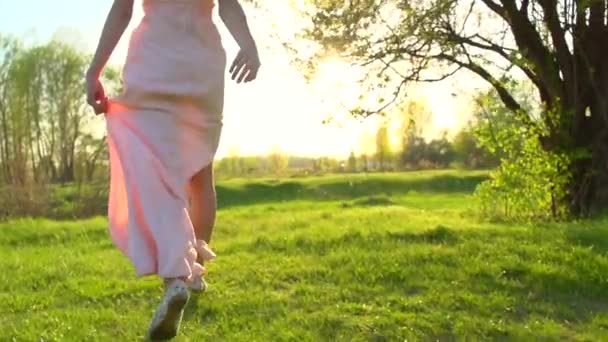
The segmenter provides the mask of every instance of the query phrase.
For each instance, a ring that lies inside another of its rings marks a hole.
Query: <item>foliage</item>
[[[477,76],[493,89],[513,117],[532,130],[539,120],[544,124],[540,146],[547,152],[579,154],[580,149],[588,151],[584,157],[574,159],[568,167],[571,177],[566,196],[561,200],[573,215],[587,215],[594,204],[605,205],[595,194],[608,189],[605,165],[608,161],[608,84],[606,80],[608,51],[596,48],[604,45],[607,22],[606,1],[586,1],[564,0],[557,1],[473,0],[464,1],[452,0],[409,1],[387,0],[353,1],[331,0],[309,0],[306,9],[311,24],[302,35],[317,44],[317,56],[338,55],[344,59],[367,67],[370,76],[363,79],[365,93],[379,104],[369,109],[357,109],[354,114],[369,115],[383,112],[392,104],[398,102],[410,82],[433,82],[443,80],[461,72]],[[509,87],[510,80],[524,78],[532,84],[542,106],[538,118],[531,117]]]
[[[316,173],[324,173],[333,171],[337,171],[340,166],[340,163],[335,159],[327,157],[318,157],[320,158],[315,158],[313,161],[312,170]]]
[[[487,151],[488,150],[481,145],[478,138],[474,132],[473,127],[465,127],[454,136],[452,144],[455,159],[460,165],[466,169],[493,168],[499,166],[499,160]]]
[[[283,177],[301,174],[321,174],[331,172],[353,172],[360,171],[356,168],[350,169],[341,161],[337,159],[326,157],[316,157],[318,158],[291,156],[275,148],[274,152],[267,155],[255,156],[243,156],[233,153],[214,162],[214,167],[216,174],[219,178],[252,177],[261,177],[270,176]]]
[[[404,144],[402,148],[400,161],[403,168],[408,169],[415,169],[420,168],[421,162],[425,160],[426,154],[426,143],[425,139],[419,136],[409,136],[407,140],[407,144]]]
[[[541,122],[535,127],[530,127],[513,116],[508,115],[509,111],[497,99],[494,91],[478,96],[477,121],[473,131],[480,145],[494,157],[500,159],[500,166],[490,173],[490,179],[480,185],[476,192],[480,200],[483,214],[490,217],[506,219],[532,219],[561,218],[567,215],[567,209],[562,200],[566,195],[571,175],[568,168],[571,162],[571,156],[565,153],[545,151],[542,147],[540,141],[546,130]]]
[[[389,133],[386,124],[382,124],[378,129],[376,135],[376,151],[375,156],[380,170],[385,170],[390,167],[392,158],[393,155],[389,138]]]
[[[356,156],[354,152],[351,151],[351,153],[349,155],[347,163],[347,170],[350,172],[356,172],[358,169],[358,161]]]
[[[455,158],[452,145],[448,138],[447,132],[443,132],[440,137],[427,141],[423,136],[426,127],[431,123],[432,113],[428,104],[420,101],[410,100],[403,103],[398,111],[400,122],[400,126],[398,132],[401,144],[398,159],[401,169],[448,168]]]
[[[278,147],[273,150],[269,156],[269,165],[271,172],[276,173],[274,174],[279,174],[285,171],[288,165],[288,158]]]
[[[85,102],[84,89],[84,77],[89,57],[78,52],[69,46],[56,41],[38,46],[25,46],[17,39],[0,34],[0,182],[24,187],[29,183],[70,182],[81,179],[91,180],[95,171],[105,158],[105,137],[94,137],[89,125],[94,118]],[[106,74],[108,88],[111,92],[117,80],[116,72],[108,68]]]
[[[455,156],[454,151],[452,144],[447,137],[447,132],[444,132],[440,138],[434,139],[429,142],[426,147],[426,152],[425,159],[438,168],[448,168],[453,161]]]

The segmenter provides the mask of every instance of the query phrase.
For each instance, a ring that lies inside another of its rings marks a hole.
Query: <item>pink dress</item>
[[[130,38],[127,60],[123,70],[123,91],[117,98],[110,100],[110,107],[106,116],[111,174],[108,217],[112,241],[131,261],[138,276],[154,275],[167,278],[197,275],[204,271],[197,262],[197,243],[187,209],[188,200],[187,187],[188,181],[195,173],[211,163],[217,150],[221,133],[226,57],[217,28],[212,20],[213,0],[144,0],[145,16]]]

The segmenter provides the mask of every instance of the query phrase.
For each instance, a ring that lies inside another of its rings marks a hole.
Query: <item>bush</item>
[[[17,217],[29,217],[44,216],[48,213],[51,206],[50,195],[51,193],[49,185],[30,184],[21,186],[4,186],[0,192],[0,219],[4,220]]]
[[[24,186],[5,186],[0,193],[0,220],[5,220],[22,217],[45,217],[55,219],[65,219],[84,218],[107,214],[108,182],[97,182],[99,183],[58,185],[38,184],[31,184]]]
[[[490,179],[480,184],[475,193],[481,203],[482,214],[487,217],[514,220],[558,219],[564,217],[567,213],[564,202],[570,177],[569,168],[573,155],[563,152],[549,152],[544,150],[540,142],[542,137],[548,133],[544,122],[537,121],[533,126],[522,122],[514,115],[498,102],[489,100],[486,104],[488,109],[481,108],[480,111],[485,111],[484,117],[475,128],[474,132],[480,144],[495,157],[500,159],[500,164],[497,169],[490,173]]]
[[[503,159],[500,166],[490,173],[490,179],[480,184],[475,193],[481,203],[482,213],[485,217],[521,220],[531,220],[557,218],[563,218],[567,213],[566,208],[558,204],[565,193],[569,178],[568,170],[569,160],[565,155],[550,153],[543,151],[537,139],[527,138],[519,152],[511,158]]]

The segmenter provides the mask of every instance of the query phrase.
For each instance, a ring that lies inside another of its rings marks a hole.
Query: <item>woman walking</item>
[[[123,90],[117,98],[108,99],[99,78],[110,56],[132,18],[134,0],[115,0],[106,21],[95,55],[86,76],[88,101],[97,114],[105,113],[107,126],[111,173],[108,216],[112,241],[130,259],[138,276],[156,275],[164,279],[165,293],[154,315],[147,336],[153,340],[171,339],[177,334],[184,308],[189,299],[190,290],[202,291],[206,288],[204,262],[216,257],[209,246],[215,219],[216,203],[212,164],[219,142],[222,125],[226,55],[212,17],[214,0],[143,0],[144,17],[130,37],[126,62],[123,71]],[[241,48],[230,68],[232,79],[239,83],[255,80],[260,65],[256,45],[250,33],[245,15],[238,0],[218,0],[220,17]]]

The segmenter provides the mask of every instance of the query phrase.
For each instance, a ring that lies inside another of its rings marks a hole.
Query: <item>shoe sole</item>
[[[154,322],[158,321],[159,322],[150,328],[149,339],[153,341],[173,339],[177,334],[182,316],[183,310],[189,299],[187,293],[180,293],[173,296],[166,305],[166,309],[165,313],[157,312],[154,319]]]

